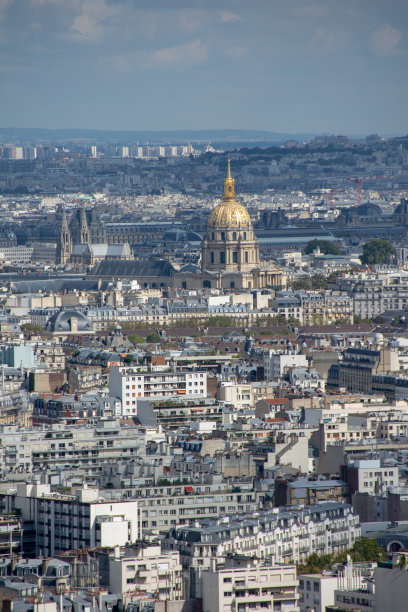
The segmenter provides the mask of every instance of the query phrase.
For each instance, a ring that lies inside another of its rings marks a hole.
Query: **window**
[[[249,259],[248,256],[248,252],[245,252],[245,263],[248,263]]]
[[[214,252],[211,252],[210,255],[210,259],[212,264],[214,264]]]
[[[233,240],[235,241],[237,239],[237,235],[236,232],[233,232]]]
[[[220,252],[220,262],[221,264],[225,264],[225,252]]]
[[[233,263],[238,263],[238,254],[235,250],[233,253]]]
[[[221,232],[221,239],[224,240],[225,240],[225,232]]]

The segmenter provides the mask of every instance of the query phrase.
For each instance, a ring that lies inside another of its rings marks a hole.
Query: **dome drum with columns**
[[[182,286],[186,288],[196,288],[203,287],[225,289],[251,289],[271,287],[279,287],[285,284],[285,276],[280,269],[275,266],[270,266],[264,269],[260,267],[258,241],[255,235],[249,213],[244,206],[236,201],[234,180],[231,176],[230,167],[230,162],[228,158],[228,172],[224,184],[224,190],[222,202],[215,207],[210,214],[205,235],[202,242],[201,251],[201,274],[196,274],[194,279],[187,279],[186,275],[177,275],[178,279],[182,278]]]

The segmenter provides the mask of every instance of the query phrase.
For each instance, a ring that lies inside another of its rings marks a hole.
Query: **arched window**
[[[248,263],[249,259],[248,257],[248,253],[246,250],[245,255],[245,263]]]
[[[207,280],[204,280],[203,283],[203,288],[211,288],[211,281]]]
[[[233,240],[235,241],[237,239],[237,235],[236,232],[233,232]]]

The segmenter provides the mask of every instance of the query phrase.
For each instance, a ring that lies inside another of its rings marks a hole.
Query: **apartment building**
[[[377,350],[365,348],[348,348],[345,352],[342,361],[338,364],[333,364],[329,370],[327,384],[328,388],[344,388],[350,393],[373,393],[374,389],[373,384],[374,375],[383,372],[389,373],[399,371],[400,364],[397,351],[393,349],[378,347]]]
[[[264,354],[263,360],[265,380],[271,381],[280,378],[292,367],[307,367],[308,363],[306,355],[287,349],[285,352],[281,351],[267,350]]]
[[[303,309],[301,300],[300,296],[286,292],[278,292],[276,296],[271,301],[271,306],[277,314],[285,317],[286,319],[293,318],[297,319],[303,325]]]
[[[142,547],[125,547],[115,546],[113,550],[102,553],[100,557],[100,566],[107,568],[108,577],[101,580],[102,584],[109,587],[111,593],[139,592],[152,594],[161,601],[175,601],[183,599],[183,575],[178,551],[162,551],[160,545],[149,545]]]
[[[150,399],[155,400],[176,397],[207,398],[207,373],[203,370],[182,370],[141,372],[136,368],[121,366],[115,366],[110,369],[109,378],[109,388],[111,396],[119,398],[122,403],[122,416],[137,415],[137,399]]]
[[[203,399],[199,397],[194,399],[182,396],[178,397],[154,401],[139,399],[137,406],[137,415],[139,420],[142,425],[159,425],[177,427],[187,427],[194,423],[219,422],[222,420],[222,408],[218,401],[213,398],[209,398]]]
[[[19,429],[17,425],[0,425],[0,466],[2,470],[25,471],[29,472],[47,470],[56,466],[67,468],[86,468],[89,474],[99,474],[101,463],[127,458],[144,457],[147,439],[147,429],[120,425],[114,420],[100,420],[95,425],[87,426],[69,426],[58,424],[54,424],[45,429]],[[160,434],[154,429],[155,435],[160,438]]]
[[[408,576],[407,565],[408,553],[402,552],[392,554],[392,561],[378,562],[378,567],[374,570],[375,592],[375,610],[381,611],[390,609],[394,612],[405,612],[407,608]]]
[[[211,561],[215,556],[221,563],[230,554],[256,555],[260,559],[269,558],[272,564],[300,562],[312,553],[325,554],[334,554],[350,548],[361,535],[358,516],[354,514],[349,505],[335,502],[323,502],[312,506],[301,508],[276,508],[269,511],[259,511],[257,516],[246,515],[225,516],[204,526],[193,527],[181,526],[172,528],[167,534],[162,543],[164,550],[179,550],[183,567],[211,568]]]
[[[385,465],[378,459],[362,459],[360,460],[349,460],[348,465],[341,466],[340,473],[342,478],[349,486],[351,495],[356,492],[361,493],[367,493],[371,495],[375,495],[386,494],[389,487],[399,487],[399,468],[395,466]]]
[[[301,612],[306,612],[312,610],[315,612],[326,612],[326,606],[334,604],[334,592],[338,584],[337,576],[329,574],[328,575],[314,574],[299,574],[299,606]]]
[[[60,345],[56,344],[50,343],[37,343],[35,347],[35,353],[38,365],[41,368],[47,368],[47,370],[56,371],[64,371],[66,366],[66,358],[63,347]]]
[[[99,490],[85,487],[75,491],[75,495],[64,495],[51,492],[50,485],[27,483],[17,484],[16,490],[0,494],[0,513],[19,512],[24,522],[34,523],[36,542],[36,554],[51,556],[69,550],[101,546],[124,545],[128,542],[134,543],[138,537],[138,501],[126,501],[106,500],[99,496]]]
[[[297,587],[299,583],[296,576],[296,565],[274,566],[263,563],[257,563],[253,561],[248,567],[227,567],[207,569],[202,572],[202,589],[203,610],[209,610],[213,612],[244,612],[263,609],[276,610],[283,612],[299,612],[298,601],[298,592]]]
[[[349,292],[352,296],[354,301],[354,313],[362,318],[374,318],[387,310],[406,310],[408,302],[408,273],[403,270],[390,270],[368,274],[359,274],[358,277],[351,277],[348,281],[350,289]]]
[[[186,525],[204,519],[214,519],[225,515],[246,514],[255,513],[261,506],[266,493],[255,489],[252,479],[240,481],[235,481],[231,484],[223,482],[219,478],[220,482],[210,483],[189,483],[182,485],[169,485],[128,488],[125,492],[128,499],[137,499],[140,512],[140,524],[143,532],[148,531],[155,533],[166,533],[169,529],[178,525]],[[105,490],[103,495],[109,495],[109,490]]]
[[[121,405],[118,399],[95,394],[71,395],[59,395],[61,394],[49,395],[44,396],[34,399],[33,420],[34,425],[56,423],[68,425],[75,425],[92,424],[102,417],[114,418],[121,413]]]
[[[303,325],[330,324],[339,321],[349,323],[353,323],[353,299],[349,297],[346,293],[339,293],[326,291],[320,292],[309,292],[301,294],[301,298],[303,313]]]
[[[315,477],[300,477],[292,480],[277,478],[275,482],[274,502],[276,506],[284,506],[298,504],[312,505],[324,501],[335,501],[341,503],[345,501],[350,501],[349,486],[344,482],[340,480],[326,479],[319,480]]]
[[[237,409],[242,409],[250,407],[253,405],[252,385],[248,384],[228,382],[222,382],[217,391],[217,399],[228,404],[232,405]]]
[[[23,548],[23,522],[20,516],[7,515],[9,516],[0,516],[0,555],[11,555],[15,553],[21,553]]]

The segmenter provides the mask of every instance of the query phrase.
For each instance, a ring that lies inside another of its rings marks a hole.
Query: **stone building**
[[[186,288],[246,289],[279,288],[286,285],[286,277],[278,267],[272,264],[266,267],[261,266],[259,258],[259,244],[254,232],[250,216],[246,208],[236,200],[235,183],[230,171],[230,164],[228,160],[228,172],[225,180],[222,202],[211,211],[201,248],[201,270],[182,272],[175,275],[175,286]]]

